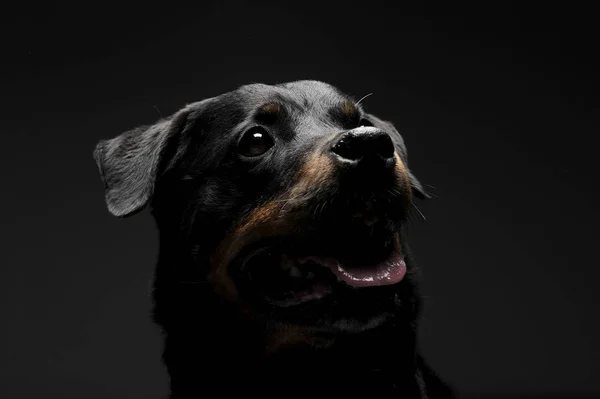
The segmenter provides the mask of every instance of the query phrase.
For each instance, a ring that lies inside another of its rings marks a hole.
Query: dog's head
[[[185,282],[206,282],[197,289],[207,289],[242,315],[282,326],[295,326],[298,331],[325,331],[343,334],[359,333],[398,319],[413,311],[415,306],[410,278],[411,270],[403,228],[413,208],[413,198],[428,196],[408,168],[406,150],[402,137],[391,124],[365,112],[355,100],[327,84],[315,81],[299,81],[275,86],[256,84],[244,86],[235,91],[189,105],[172,116],[151,126],[139,128],[98,144],[94,154],[106,187],[106,199],[110,213],[121,217],[131,215],[151,202],[161,235],[161,250],[173,263],[157,282],[173,287]]]

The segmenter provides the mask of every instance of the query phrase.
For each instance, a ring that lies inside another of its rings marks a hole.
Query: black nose
[[[380,160],[388,162],[393,162],[395,149],[391,137],[386,133],[374,127],[361,127],[349,131],[343,134],[332,147],[331,151],[344,159],[353,161]]]

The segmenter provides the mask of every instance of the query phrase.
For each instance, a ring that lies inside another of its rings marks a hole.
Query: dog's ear
[[[368,118],[375,126],[389,133],[400,156],[405,163],[407,162],[407,148],[401,135],[391,122],[384,121],[369,113]],[[407,168],[407,170],[411,185],[412,190],[415,196],[421,199],[430,199],[431,197],[420,182],[411,171]]]
[[[185,128],[189,107],[171,116],[161,120],[150,126],[139,127],[124,133],[112,139],[102,140],[96,145],[93,155],[105,186],[105,197],[108,209],[114,216],[123,217],[131,215],[143,209],[152,196],[155,183],[166,157],[173,156],[179,140],[174,136],[179,136]]]

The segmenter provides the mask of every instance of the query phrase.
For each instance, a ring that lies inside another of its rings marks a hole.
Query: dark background
[[[160,360],[161,339],[150,319],[149,281],[157,252],[157,234],[148,211],[123,221],[110,216],[104,205],[103,188],[91,156],[95,142],[175,112],[185,104],[228,91],[248,82],[274,83],[300,79],[324,80],[359,98],[373,92],[363,103],[368,111],[394,122],[407,141],[411,168],[438,198],[419,205],[428,220],[412,228],[412,246],[424,271],[423,287],[427,303],[421,327],[423,349],[437,370],[464,393],[476,397],[555,394],[600,396],[600,342],[597,244],[598,200],[595,135],[599,133],[596,22],[592,8],[539,5],[456,6],[426,9],[368,1],[364,4],[315,2],[256,4],[224,1],[177,8],[158,4],[135,7],[30,5],[3,12],[1,81],[2,260],[0,282],[0,396],[4,398],[165,398],[168,378]]]

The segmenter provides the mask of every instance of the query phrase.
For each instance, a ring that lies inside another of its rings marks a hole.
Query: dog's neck
[[[193,397],[193,392],[206,392],[206,384],[218,384],[228,392],[259,393],[266,396],[291,390],[315,394],[363,391],[373,393],[401,391],[415,393],[408,398],[421,398],[418,380],[418,366],[415,354],[414,335],[409,332],[391,328],[387,331],[376,331],[351,337],[337,338],[324,347],[313,347],[305,345],[283,348],[276,353],[265,355],[263,342],[256,331],[242,325],[221,321],[215,320],[206,320],[208,329],[212,325],[214,329],[201,331],[194,328],[184,331],[173,329],[167,333],[164,359],[171,377],[171,390],[175,393],[174,397]],[[388,344],[396,339],[397,344]]]
[[[253,392],[268,396],[293,388],[314,395],[320,392],[353,393],[357,390],[370,393],[393,392],[414,392],[409,398],[421,398],[418,382],[418,367],[415,352],[416,347],[414,331],[407,323],[400,323],[366,332],[331,339],[327,337],[316,343],[283,346],[272,354],[267,352],[268,341],[265,327],[244,320],[236,319],[232,312],[217,302],[210,303],[210,296],[187,295],[180,288],[177,314],[170,314],[176,318],[163,325],[166,335],[164,360],[170,374],[173,397],[194,397],[194,393],[206,392],[206,384],[218,384],[229,392]],[[204,303],[201,311],[198,303]]]

